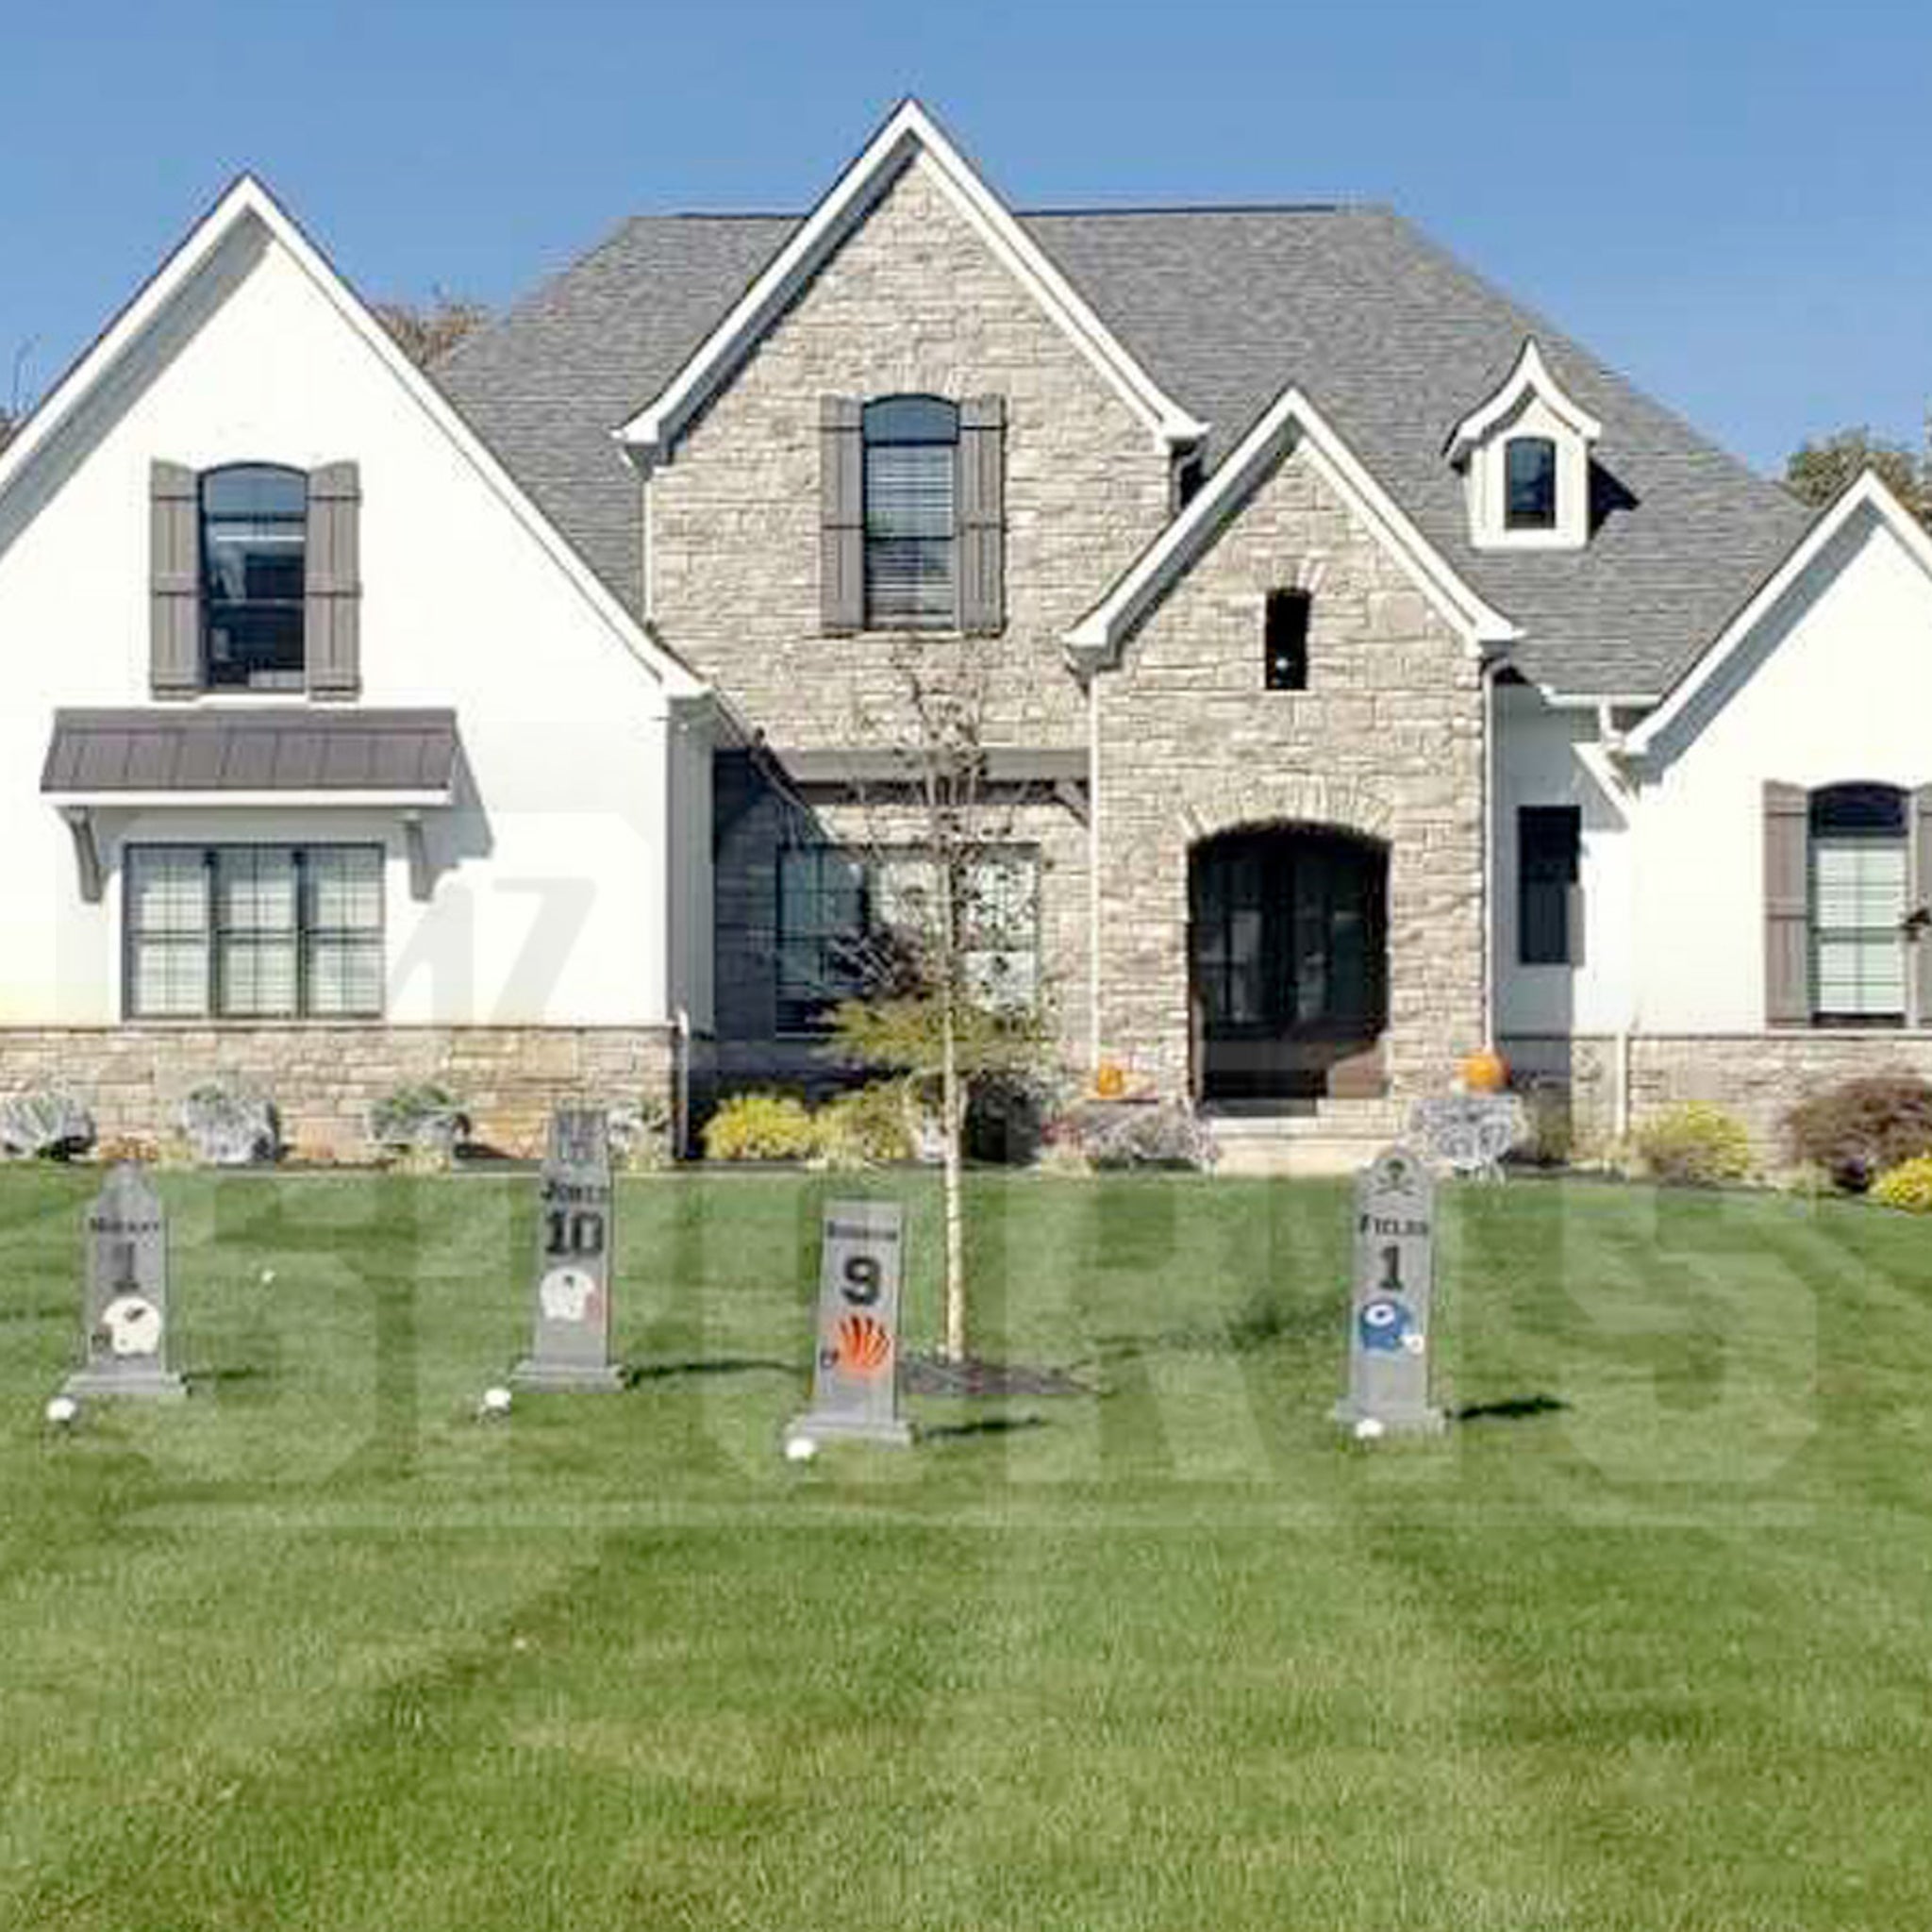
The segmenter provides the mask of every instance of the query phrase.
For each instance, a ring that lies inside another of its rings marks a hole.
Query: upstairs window
[[[865,624],[873,629],[952,629],[959,624],[957,504],[959,412],[955,404],[931,396],[894,396],[869,403],[862,411]]]
[[[1264,617],[1264,689],[1273,691],[1296,691],[1307,689],[1307,646],[1311,609],[1311,594],[1302,589],[1271,590],[1266,595]]]
[[[1521,807],[1518,824],[1518,958],[1523,965],[1568,965],[1575,962],[1572,910],[1574,891],[1579,876],[1580,808],[1574,806]]]
[[[1845,784],[1814,791],[1809,804],[1809,886],[1813,1018],[1821,1025],[1901,1025],[1907,1018],[1906,924],[1908,908],[1908,860],[1905,793],[1883,785]]]
[[[1554,530],[1557,524],[1557,452],[1554,440],[1540,436],[1521,436],[1510,439],[1506,447],[1506,527],[1511,531]]]
[[[200,516],[203,641],[206,682],[209,689],[302,690],[305,683],[305,601],[308,486],[304,472],[268,465],[237,465],[205,473],[200,482]]]

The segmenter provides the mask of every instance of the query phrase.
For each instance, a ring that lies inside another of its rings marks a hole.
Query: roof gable
[[[1586,442],[1594,442],[1603,435],[1603,424],[1574,402],[1562,389],[1546,366],[1534,336],[1525,338],[1517,362],[1504,384],[1457,425],[1449,438],[1448,458],[1453,464],[1465,460],[1474,448],[1512,420],[1529,398],[1539,398],[1561,425]]]
[[[693,696],[705,688],[685,664],[648,633],[541,512],[501,461],[427,376],[409,360],[381,324],[259,180],[245,174],[236,180],[45,396],[0,457],[0,496],[25,474],[94,392],[108,383],[152,331],[161,326],[220,251],[250,225],[285,253],[351,331],[370,349],[410,401],[452,442],[639,662],[675,696]]]
[[[1520,635],[1514,624],[1484,601],[1446,561],[1362,464],[1307,396],[1292,387],[1276,399],[1181,514],[1169,524],[1102,600],[1062,640],[1074,661],[1089,669],[1116,662],[1127,637],[1209,547],[1297,438],[1306,445],[1324,477],[1385,546],[1401,560],[1438,614],[1474,648],[1506,642]]]
[[[944,192],[975,231],[1156,436],[1171,445],[1199,441],[1207,427],[1174,402],[1117,339],[916,100],[902,103],[657,397],[618,429],[618,439],[646,460],[668,458],[681,432],[914,159],[924,156]]]

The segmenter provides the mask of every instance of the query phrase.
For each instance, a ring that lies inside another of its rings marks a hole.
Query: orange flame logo
[[[877,1373],[890,1361],[892,1351],[892,1341],[890,1331],[878,1321],[867,1314],[854,1313],[842,1317],[836,1331],[836,1354],[840,1367],[856,1374],[868,1375]]]

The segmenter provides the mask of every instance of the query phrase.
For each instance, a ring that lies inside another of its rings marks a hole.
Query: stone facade
[[[546,1026],[441,1027],[225,1024],[219,1026],[127,1024],[109,1028],[0,1029],[0,1092],[51,1086],[74,1092],[92,1109],[102,1138],[161,1139],[172,1131],[178,1104],[192,1088],[218,1079],[266,1092],[279,1109],[284,1138],[295,1151],[356,1159],[368,1154],[367,1117],[373,1104],[405,1084],[436,1083],[452,1091],[470,1113],[476,1141],[508,1155],[540,1154],[549,1112],[558,1105],[657,1101],[674,1108],[677,1048],[670,1029]]]
[[[1190,1083],[1188,924],[1190,852],[1202,839],[1245,824],[1332,827],[1381,844],[1388,852],[1390,1024],[1385,1046],[1390,1095],[1398,1100],[1442,1089],[1457,1057],[1483,1042],[1483,695],[1479,662],[1416,591],[1412,579],[1345,505],[1303,447],[1294,447],[1125,646],[1119,669],[1100,673],[1101,1050],[1174,1092]],[[1263,611],[1269,589],[1314,586],[1307,691],[1263,690]]]
[[[1006,399],[1007,626],[999,639],[922,640],[922,651],[969,650],[986,674],[988,740],[1028,746],[1084,746],[1084,707],[1059,640],[1167,521],[1169,460],[1152,434],[945,196],[924,161],[914,161],[747,360],[648,484],[650,608],[658,630],[775,745],[848,746],[891,732],[902,686],[888,637],[824,637],[820,626],[820,397],[998,394]]]

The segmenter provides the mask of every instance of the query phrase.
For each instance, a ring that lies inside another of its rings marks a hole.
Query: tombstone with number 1
[[[826,1203],[823,1225],[821,1277],[811,1407],[786,1427],[787,1443],[835,1438],[908,1446],[912,1432],[897,1411],[898,1308],[902,1273],[903,1212],[896,1202],[863,1200]]]
[[[1354,1277],[1350,1307],[1349,1391],[1334,1411],[1338,1421],[1359,1427],[1364,1424],[1392,1432],[1434,1432],[1443,1428],[1443,1413],[1430,1402],[1434,1180],[1424,1161],[1407,1147],[1388,1148],[1357,1175],[1355,1203]]]
[[[532,1352],[512,1371],[512,1383],[532,1390],[610,1391],[623,1387],[621,1369],[609,1358],[614,1238],[614,1203],[607,1116],[600,1110],[560,1110],[553,1116],[540,1187]]]

